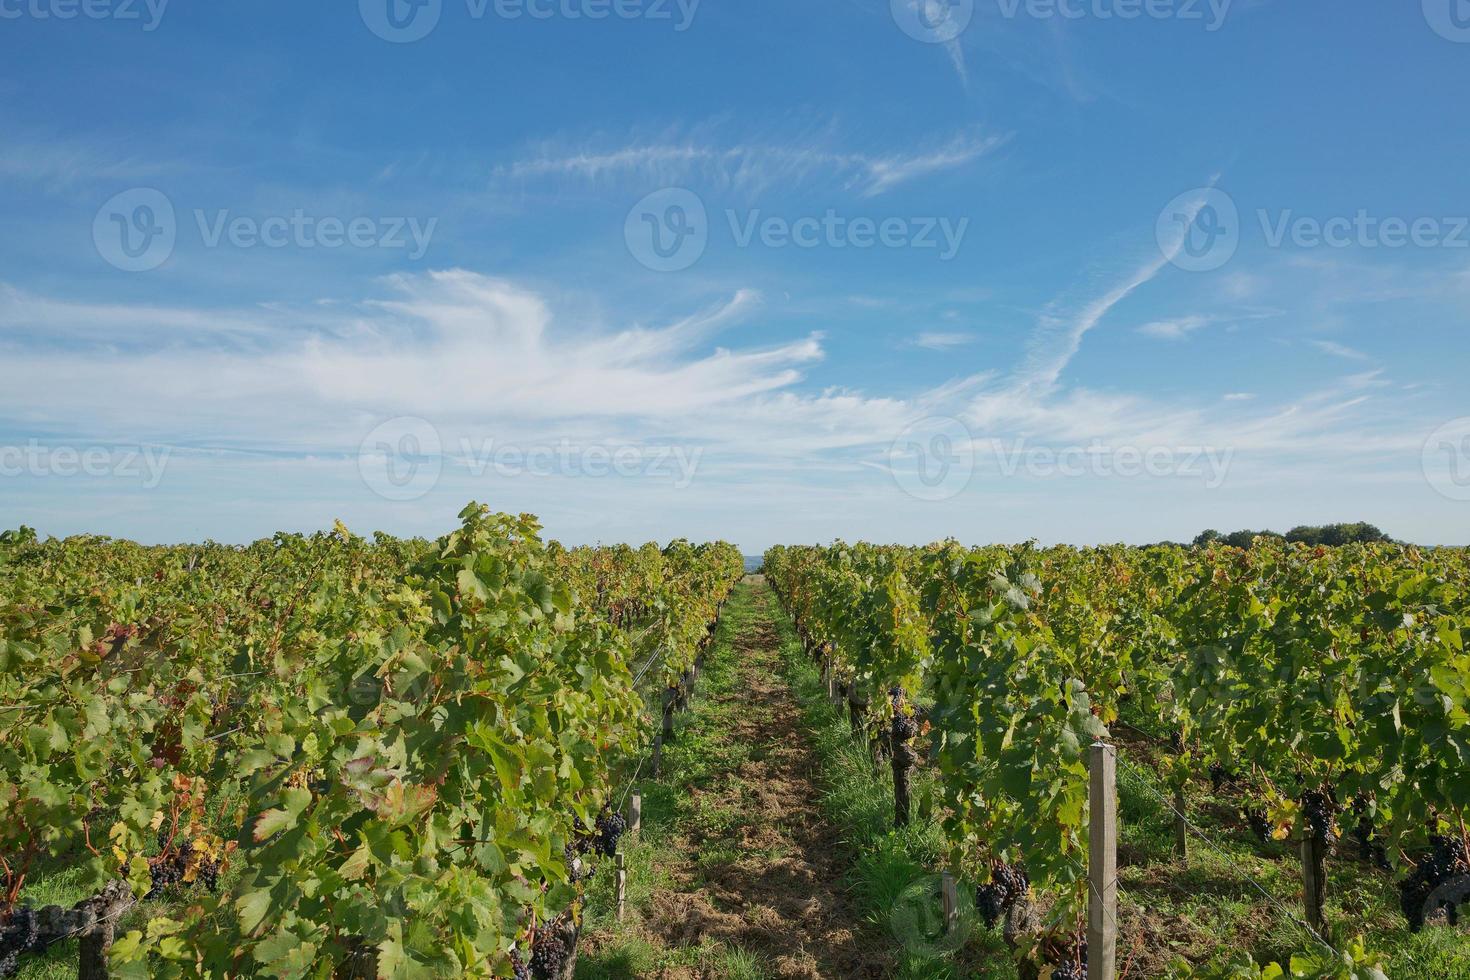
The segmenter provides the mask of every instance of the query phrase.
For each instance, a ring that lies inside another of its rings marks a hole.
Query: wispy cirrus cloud
[[[908,342],[908,346],[931,351],[942,352],[970,345],[975,341],[974,334],[962,332],[924,331],[916,335]]]
[[[619,145],[580,146],[546,145],[532,154],[496,169],[493,175],[500,180],[525,180],[555,177],[593,181],[633,178],[664,183],[700,180],[754,191],[780,181],[828,180],[864,197],[875,197],[922,178],[969,165],[1005,145],[1009,136],[966,130],[912,151],[856,151],[839,148],[830,137],[820,136],[768,142],[723,142],[703,136],[658,138]]]
[[[1337,342],[1325,340],[1311,340],[1310,345],[1331,356],[1346,360],[1358,362],[1369,362],[1373,359],[1367,354],[1359,350]]]
[[[117,141],[102,140],[88,141],[57,137],[12,138],[0,141],[0,179],[37,185],[53,193],[64,191],[84,182],[102,180],[139,180],[174,170],[173,166],[128,151]]]
[[[1138,333],[1161,340],[1179,340],[1217,321],[1218,317],[1192,315],[1176,318],[1149,322],[1137,328]]]

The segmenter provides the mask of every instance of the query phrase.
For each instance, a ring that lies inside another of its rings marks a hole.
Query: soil
[[[671,870],[672,889],[655,893],[645,928],[667,947],[694,947],[710,940],[758,954],[769,975],[785,978],[855,978],[888,976],[892,958],[862,939],[863,930],[844,892],[843,875],[849,858],[821,813],[815,779],[817,759],[802,728],[800,708],[783,679],[773,595],[759,578],[746,580],[754,613],[732,640],[737,681],[721,691],[700,695],[712,702],[715,715],[729,724],[706,737],[746,746],[749,752],[733,753],[739,764],[707,781],[704,789],[688,787],[700,807],[735,813],[736,820],[711,832],[685,831],[673,843],[678,861]],[[698,968],[677,966],[657,973],[662,978],[714,977]],[[730,861],[697,861],[700,854],[730,854]]]

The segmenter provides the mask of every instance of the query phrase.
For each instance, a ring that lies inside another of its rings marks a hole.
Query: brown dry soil
[[[792,978],[878,978],[892,973],[892,957],[862,936],[863,928],[844,891],[843,875],[847,864],[842,845],[821,814],[815,777],[818,761],[802,727],[799,706],[783,679],[774,597],[760,578],[747,578],[727,608],[727,624],[711,657],[682,741],[701,743],[688,750],[691,773],[676,769],[668,774],[679,799],[669,841],[656,857],[663,867],[640,920],[624,927],[640,930],[652,945],[666,952],[704,950],[704,955],[663,955],[658,965],[639,974],[663,978],[771,977]],[[670,756],[678,767],[683,743]]]

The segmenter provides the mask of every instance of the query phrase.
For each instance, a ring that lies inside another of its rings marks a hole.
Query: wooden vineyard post
[[[615,887],[616,909],[616,921],[620,922],[624,920],[626,909],[626,889],[627,877],[625,853],[620,850],[616,855],[616,870]]]
[[[630,793],[626,817],[627,833],[638,834],[641,829],[641,810],[642,800],[641,791],[635,790]]]
[[[890,735],[892,755],[891,762],[894,784],[895,818],[895,827],[901,829],[909,824],[911,816],[911,801],[910,790],[911,780],[917,760],[917,755],[912,744],[912,738],[901,739],[898,732],[899,720],[895,719]]]
[[[1307,925],[1320,936],[1325,935],[1325,856],[1320,840],[1309,830],[1302,842],[1303,895]]]
[[[692,683],[690,679],[690,672],[686,670],[681,673],[679,685],[676,690],[677,708],[680,713],[686,712],[689,707],[689,695],[692,688]]]
[[[664,690],[662,709],[663,711],[662,721],[661,740],[666,741],[673,741],[673,721],[676,693],[674,689],[671,687]]]
[[[1116,750],[1114,746],[1099,742],[1091,745],[1089,772],[1089,806],[1090,816],[1089,839],[1088,980],[1115,980],[1117,935],[1117,841]]]
[[[941,899],[944,935],[953,935],[958,928],[959,922],[959,906],[957,880],[951,872],[944,872],[941,876]]]
[[[661,759],[664,735],[661,733],[655,737],[650,764],[651,776],[657,779],[661,773]]]
[[[850,686],[848,697],[848,701],[851,729],[855,736],[862,736],[865,730],[864,717],[867,702]]]
[[[1175,853],[1181,862],[1187,862],[1188,852],[1188,825],[1186,811],[1186,798],[1184,789],[1182,785],[1176,787],[1174,791],[1175,829]]]

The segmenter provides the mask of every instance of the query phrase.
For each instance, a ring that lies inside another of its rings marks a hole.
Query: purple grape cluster
[[[1267,817],[1265,810],[1257,808],[1248,808],[1243,811],[1247,824],[1254,835],[1260,842],[1265,843],[1271,839],[1271,825]]]
[[[547,923],[537,931],[530,966],[531,973],[535,980],[557,980],[564,964],[570,952],[561,927],[561,917]]]
[[[1087,965],[1088,947],[1085,940],[1079,939],[1073,943],[1071,948],[1063,958],[1060,964],[1054,967],[1051,976],[1053,980],[1087,980]]]
[[[1318,791],[1308,791],[1302,795],[1303,814],[1313,838],[1321,845],[1326,845],[1336,838],[1336,820],[1337,806],[1328,794]]]
[[[45,945],[40,936],[38,919],[33,909],[27,906],[20,906],[11,910],[0,929],[0,978],[13,976],[19,971],[19,957],[24,953],[39,953],[44,951]]]
[[[1357,845],[1361,859],[1370,862],[1380,869],[1386,871],[1391,869],[1385,848],[1377,839],[1373,820],[1369,810],[1369,802],[1365,797],[1360,796],[1354,800],[1353,809],[1358,818],[1351,833]]]
[[[183,883],[185,874],[194,860],[194,851],[192,843],[186,843],[180,848],[154,858],[150,861],[151,889],[147,897],[152,898],[167,890]],[[205,859],[196,862],[196,880],[213,892],[217,889],[220,866],[218,862]]]
[[[596,850],[603,857],[611,857],[615,855],[622,836],[626,830],[627,823],[625,817],[620,813],[615,812],[610,809],[604,809],[597,819],[597,827]]]
[[[1019,865],[997,863],[993,866],[991,881],[976,888],[976,905],[987,927],[993,927],[1012,907],[1017,901],[1029,892],[1029,878]]]
[[[1453,877],[1470,874],[1470,866],[1467,862],[1464,841],[1441,835],[1431,837],[1431,853],[1421,858],[1413,873],[1399,883],[1401,909],[1412,932],[1420,932],[1428,916],[1440,910],[1426,907],[1430,894],[1443,882]],[[1451,925],[1457,924],[1457,908],[1445,908]]]

